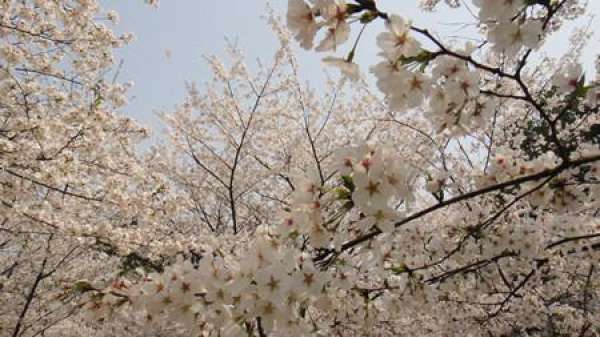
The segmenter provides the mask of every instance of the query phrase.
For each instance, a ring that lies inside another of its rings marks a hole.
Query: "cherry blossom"
[[[493,44],[495,50],[499,52],[503,52],[509,57],[515,56],[523,47],[531,49],[538,48],[540,40],[540,35],[542,31],[542,22],[535,20],[529,20],[522,24],[511,22],[501,22],[489,27],[488,36],[489,42]]]
[[[340,69],[343,75],[353,81],[357,81],[360,77],[360,70],[358,65],[352,62],[345,59],[333,57],[327,57],[323,59],[324,63],[330,66],[336,67],[336,68]]]
[[[583,76],[583,70],[581,65],[576,63],[572,63],[567,65],[564,69],[557,73],[553,78],[553,83],[561,92],[565,93],[569,93],[577,89],[580,84],[581,77]]]
[[[377,44],[381,49],[386,58],[392,60],[396,60],[401,57],[413,57],[419,54],[420,50],[420,44],[412,35],[410,31],[411,22],[397,15],[391,15],[386,23],[387,27],[389,31],[381,33],[377,36]]]
[[[313,45],[313,41],[319,28],[315,20],[313,10],[307,3],[302,0],[288,0],[287,24],[291,31],[296,34],[296,40],[301,41],[300,45],[306,49],[311,49]]]

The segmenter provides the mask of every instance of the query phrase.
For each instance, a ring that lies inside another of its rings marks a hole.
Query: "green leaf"
[[[353,4],[346,4],[346,9],[347,13],[352,14],[357,13],[363,10],[364,9],[361,5]]]
[[[335,189],[335,193],[338,200],[350,200],[351,198],[351,193],[348,189],[340,187]]]
[[[587,93],[591,87],[589,86],[586,87],[585,84],[585,76],[586,75],[582,76],[578,83],[576,88],[573,94],[576,96],[574,97],[584,97],[588,94]]]
[[[343,175],[341,178],[343,183],[343,186],[347,188],[350,192],[353,192],[355,189],[355,185],[352,177],[347,175]]]
[[[97,95],[94,102],[94,107],[98,108],[102,103],[103,103],[104,99],[101,95]]]
[[[398,266],[395,266],[391,268],[391,271],[396,274],[401,274],[405,273],[410,272],[410,270],[406,264],[403,263]]]
[[[96,289],[87,281],[83,280],[78,280],[80,281],[75,282],[73,286],[72,285],[72,290],[76,291],[77,292],[82,293]]]
[[[366,11],[368,12],[363,13],[360,18],[360,22],[363,24],[367,24],[371,22],[376,19],[377,19],[378,16],[376,12],[370,11]]]

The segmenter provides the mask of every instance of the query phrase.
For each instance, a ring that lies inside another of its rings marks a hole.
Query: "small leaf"
[[[87,281],[83,280],[79,280],[72,286],[72,290],[76,291],[77,292],[82,293],[96,289]]]
[[[351,193],[348,189],[339,187],[341,188],[335,188],[335,193],[338,200],[350,200],[351,198]]]
[[[392,266],[391,271],[396,274],[401,274],[405,273],[410,272],[410,270],[406,264],[403,263],[398,266],[393,267]]]
[[[376,19],[377,19],[378,15],[377,13],[372,11],[368,11],[368,12],[363,13],[360,18],[360,22],[363,24],[367,24],[371,22]]]
[[[341,177],[343,184],[343,186],[347,188],[350,192],[353,192],[355,189],[355,185],[351,176],[349,176],[345,175]]]

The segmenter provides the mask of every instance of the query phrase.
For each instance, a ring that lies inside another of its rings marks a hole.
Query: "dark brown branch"
[[[600,237],[600,233],[593,233],[595,234],[590,234],[584,235],[565,238],[557,241],[553,242],[546,246],[546,249],[551,249],[563,244],[577,241],[590,239]]]
[[[2,171],[19,178],[30,182],[56,192],[73,197],[89,201],[101,202],[105,200],[85,195],[67,191],[68,190],[58,188],[23,175],[9,169],[5,168],[0,168],[0,171]]]
[[[492,192],[498,191],[532,181],[543,179],[560,174],[564,171],[573,168],[600,160],[600,155],[586,157],[561,164],[555,168],[501,183],[489,186],[481,189],[466,193],[444,201],[413,214],[396,223],[395,226],[397,228],[445,207],[464,201]],[[374,229],[373,231],[347,242],[342,245],[340,253],[372,239],[381,234],[380,229]],[[332,252],[326,254],[317,256],[314,260],[320,261],[328,257]]]

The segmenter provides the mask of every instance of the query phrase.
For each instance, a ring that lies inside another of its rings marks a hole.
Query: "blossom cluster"
[[[352,14],[351,8],[345,1],[337,0],[318,0],[310,5],[303,0],[288,0],[287,22],[290,29],[295,35],[301,46],[306,49],[312,49],[315,37],[317,33],[321,28],[325,28],[325,36],[314,49],[321,52],[336,50],[337,46],[346,42],[350,36],[350,25],[347,21]]]
[[[96,320],[108,318],[118,306],[127,301],[149,323],[166,319],[190,332],[219,331],[221,336],[238,336],[249,328],[246,324],[252,324],[269,334],[280,336],[306,336],[313,330],[308,320],[313,310],[327,304],[327,275],[315,268],[309,257],[296,250],[284,246],[264,233],[236,256],[218,250],[206,252],[197,264],[180,260],[160,273],[147,274],[137,285],[128,285],[118,281],[118,290],[113,286],[107,291],[91,295],[87,311]]]
[[[397,158],[392,147],[363,145],[355,147],[350,147],[339,150],[337,157],[338,172],[351,179],[350,189],[352,202],[364,216],[356,224],[362,230],[368,230],[374,226],[386,233],[391,233],[394,229],[393,222],[399,220],[403,215],[396,210],[403,204],[404,209],[409,209],[414,198],[413,194],[415,180],[417,176],[415,169]]]
[[[537,48],[540,44],[543,27],[542,19],[526,17],[523,13],[527,5],[525,1],[518,0],[513,1],[476,0],[473,4],[479,8],[479,18],[481,22],[487,25],[487,37],[496,52],[503,53],[509,58],[515,57],[523,48],[532,49]]]
[[[317,173],[302,176],[297,179],[296,188],[292,196],[291,209],[282,213],[282,221],[275,231],[279,236],[295,238],[299,235],[306,235],[310,240],[311,246],[318,248],[338,247],[350,231],[365,232],[376,228],[386,233],[394,232],[394,223],[404,217],[399,208],[410,209],[410,204],[414,200],[413,189],[417,175],[415,169],[395,157],[392,149],[381,146],[364,145],[349,146],[336,151],[334,165],[341,181],[338,187],[323,186]],[[342,205],[338,211],[338,205]],[[335,210],[332,214],[331,209]]]

